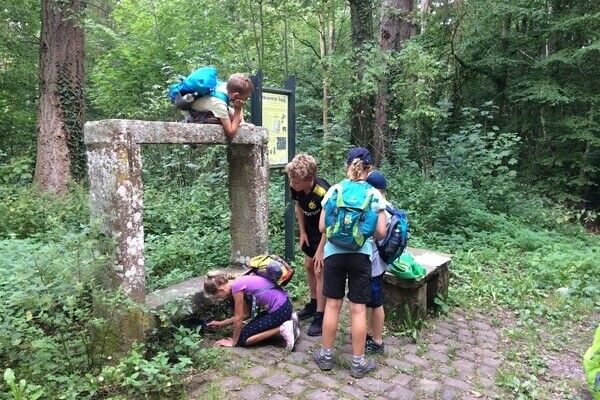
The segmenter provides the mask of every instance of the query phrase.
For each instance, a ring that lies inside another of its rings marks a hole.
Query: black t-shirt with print
[[[315,183],[311,191],[307,195],[302,191],[298,192],[290,187],[291,194],[291,198],[296,201],[302,210],[304,215],[304,220],[305,230],[309,240],[312,243],[317,242],[321,239],[321,234],[319,230],[319,221],[321,209],[322,209],[321,202],[327,191],[330,187],[330,184],[322,178],[316,177],[315,179]]]

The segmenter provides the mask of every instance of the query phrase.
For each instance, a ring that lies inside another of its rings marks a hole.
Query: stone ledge
[[[215,301],[205,295],[203,287],[204,286],[205,276],[199,276],[151,293],[146,294],[146,306],[150,312],[154,312],[159,311],[168,303],[176,301],[190,301],[191,309],[192,314],[198,313],[203,308],[215,304]],[[221,272],[234,275],[239,275],[243,273],[244,269],[230,267],[221,270]]]
[[[242,125],[233,139],[227,137],[221,125],[157,121],[128,120],[118,119],[85,122],[85,145],[91,145],[105,143],[123,142],[127,143],[131,140],[136,144],[159,144],[163,143],[176,144],[215,144],[264,145],[268,142],[268,132],[264,127],[258,127],[250,128],[246,125]]]

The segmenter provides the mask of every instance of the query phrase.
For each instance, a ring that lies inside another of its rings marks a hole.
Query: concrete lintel
[[[268,131],[261,127],[250,128],[247,124],[240,127],[234,139],[228,139],[220,125],[200,124],[173,122],[111,119],[107,120],[86,122],[85,144],[89,146],[101,143],[113,143],[118,142],[142,144],[225,144],[256,145],[261,146],[266,145],[268,138]]]

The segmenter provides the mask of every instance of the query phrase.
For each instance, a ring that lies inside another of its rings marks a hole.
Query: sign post
[[[260,69],[252,79],[255,88],[251,98],[251,120],[253,124],[266,128],[269,133],[268,151],[269,163],[270,168],[283,168],[295,155],[295,130],[296,126],[295,103],[295,94],[296,78],[292,75],[285,81],[284,88],[262,87],[262,73]],[[294,258],[294,220],[295,210],[290,194],[288,177],[285,173],[284,192],[286,208],[284,219],[285,245],[285,259],[291,262]]]

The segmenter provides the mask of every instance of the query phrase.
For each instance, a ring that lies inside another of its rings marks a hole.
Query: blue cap
[[[362,160],[363,165],[372,165],[373,163],[370,151],[363,147],[354,147],[348,152],[347,163],[349,165],[357,158]]]
[[[384,189],[384,191],[387,187],[387,182],[384,176],[378,171],[372,171],[368,176],[366,180],[366,182],[370,184],[372,186],[377,189]]]

